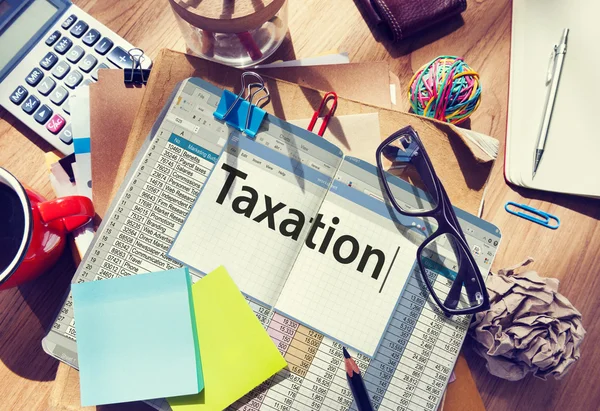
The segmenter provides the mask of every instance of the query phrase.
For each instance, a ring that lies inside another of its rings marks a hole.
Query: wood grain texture
[[[490,410],[550,410],[554,409],[583,410],[597,409],[600,398],[599,382],[600,350],[595,341],[599,339],[600,273],[600,209],[598,201],[557,194],[542,193],[509,187],[502,176],[502,154],[493,171],[487,195],[484,217],[501,228],[503,240],[494,265],[495,269],[513,264],[531,255],[538,261],[532,267],[545,276],[552,276],[561,279],[561,290],[583,314],[584,325],[588,332],[582,351],[584,357],[563,380],[545,382],[531,378],[518,382],[505,382],[489,375],[482,360],[467,351],[467,358],[485,405]],[[285,59],[307,57],[334,49],[348,51],[352,62],[388,60],[404,88],[417,68],[440,54],[460,55],[480,73],[484,91],[482,105],[470,122],[471,129],[497,137],[503,148],[506,125],[510,40],[511,0],[469,0],[467,12],[433,30],[395,45],[384,42],[380,33],[370,31],[355,3],[347,0],[289,0],[290,32],[274,58]],[[55,378],[62,380],[73,376],[57,372],[58,363],[42,352],[40,341],[59,307],[75,267],[67,252],[58,264],[43,277],[21,288],[0,292],[0,410],[37,410],[60,409],[60,395],[75,395],[71,393],[51,393]],[[154,58],[163,47],[185,52],[185,45],[166,0],[74,0],[77,5]],[[52,148],[33,134],[2,109],[0,113],[0,166],[6,167],[23,182],[48,197],[53,197],[42,154]],[[559,230],[552,231],[509,215],[503,209],[504,203],[510,200],[525,203],[560,216],[562,224]],[[100,408],[105,410],[149,409],[141,404]]]

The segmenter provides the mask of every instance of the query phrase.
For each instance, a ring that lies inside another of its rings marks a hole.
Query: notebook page
[[[416,251],[423,237],[409,234],[407,228],[395,222],[401,221],[410,228],[414,224],[414,230],[422,231],[415,226],[422,224],[420,220],[409,218],[395,212],[392,218],[390,209],[379,199],[381,192],[369,194],[358,191],[336,179],[332,185],[319,211],[316,222],[298,257],[276,305],[275,309],[293,318],[299,319],[344,344],[370,356],[374,354],[404,287],[415,260]],[[315,311],[311,308],[317,304],[326,310]],[[376,168],[371,166],[371,171],[376,172]],[[342,165],[342,170],[346,165],[346,160]]]
[[[277,300],[331,182],[341,160],[341,150],[313,134],[269,115],[254,140],[234,131],[221,157],[191,210],[168,255],[202,273],[209,272],[223,264],[241,291],[266,304],[273,305]]]

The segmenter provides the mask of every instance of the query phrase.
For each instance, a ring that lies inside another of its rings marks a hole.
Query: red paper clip
[[[329,121],[334,114],[337,107],[338,98],[336,92],[327,92],[324,96],[321,102],[318,110],[314,112],[313,116],[307,128],[307,130],[312,132],[318,118],[329,100],[333,100],[333,103],[328,113],[324,117],[320,128],[317,134],[322,137],[327,127]]]

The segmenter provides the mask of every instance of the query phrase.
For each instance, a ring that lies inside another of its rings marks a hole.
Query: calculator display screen
[[[0,36],[0,72],[22,48],[37,32],[59,9],[47,0],[34,0],[25,11],[24,10]]]

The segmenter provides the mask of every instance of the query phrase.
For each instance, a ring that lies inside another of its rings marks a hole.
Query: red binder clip
[[[312,132],[317,120],[322,112],[324,107],[326,107],[329,100],[333,100],[333,103],[328,113],[324,117],[320,128],[317,134],[322,137],[324,133],[330,119],[334,114],[337,107],[338,98],[336,92],[327,92],[324,96],[317,111],[315,111],[311,120],[307,128],[307,130]]]

